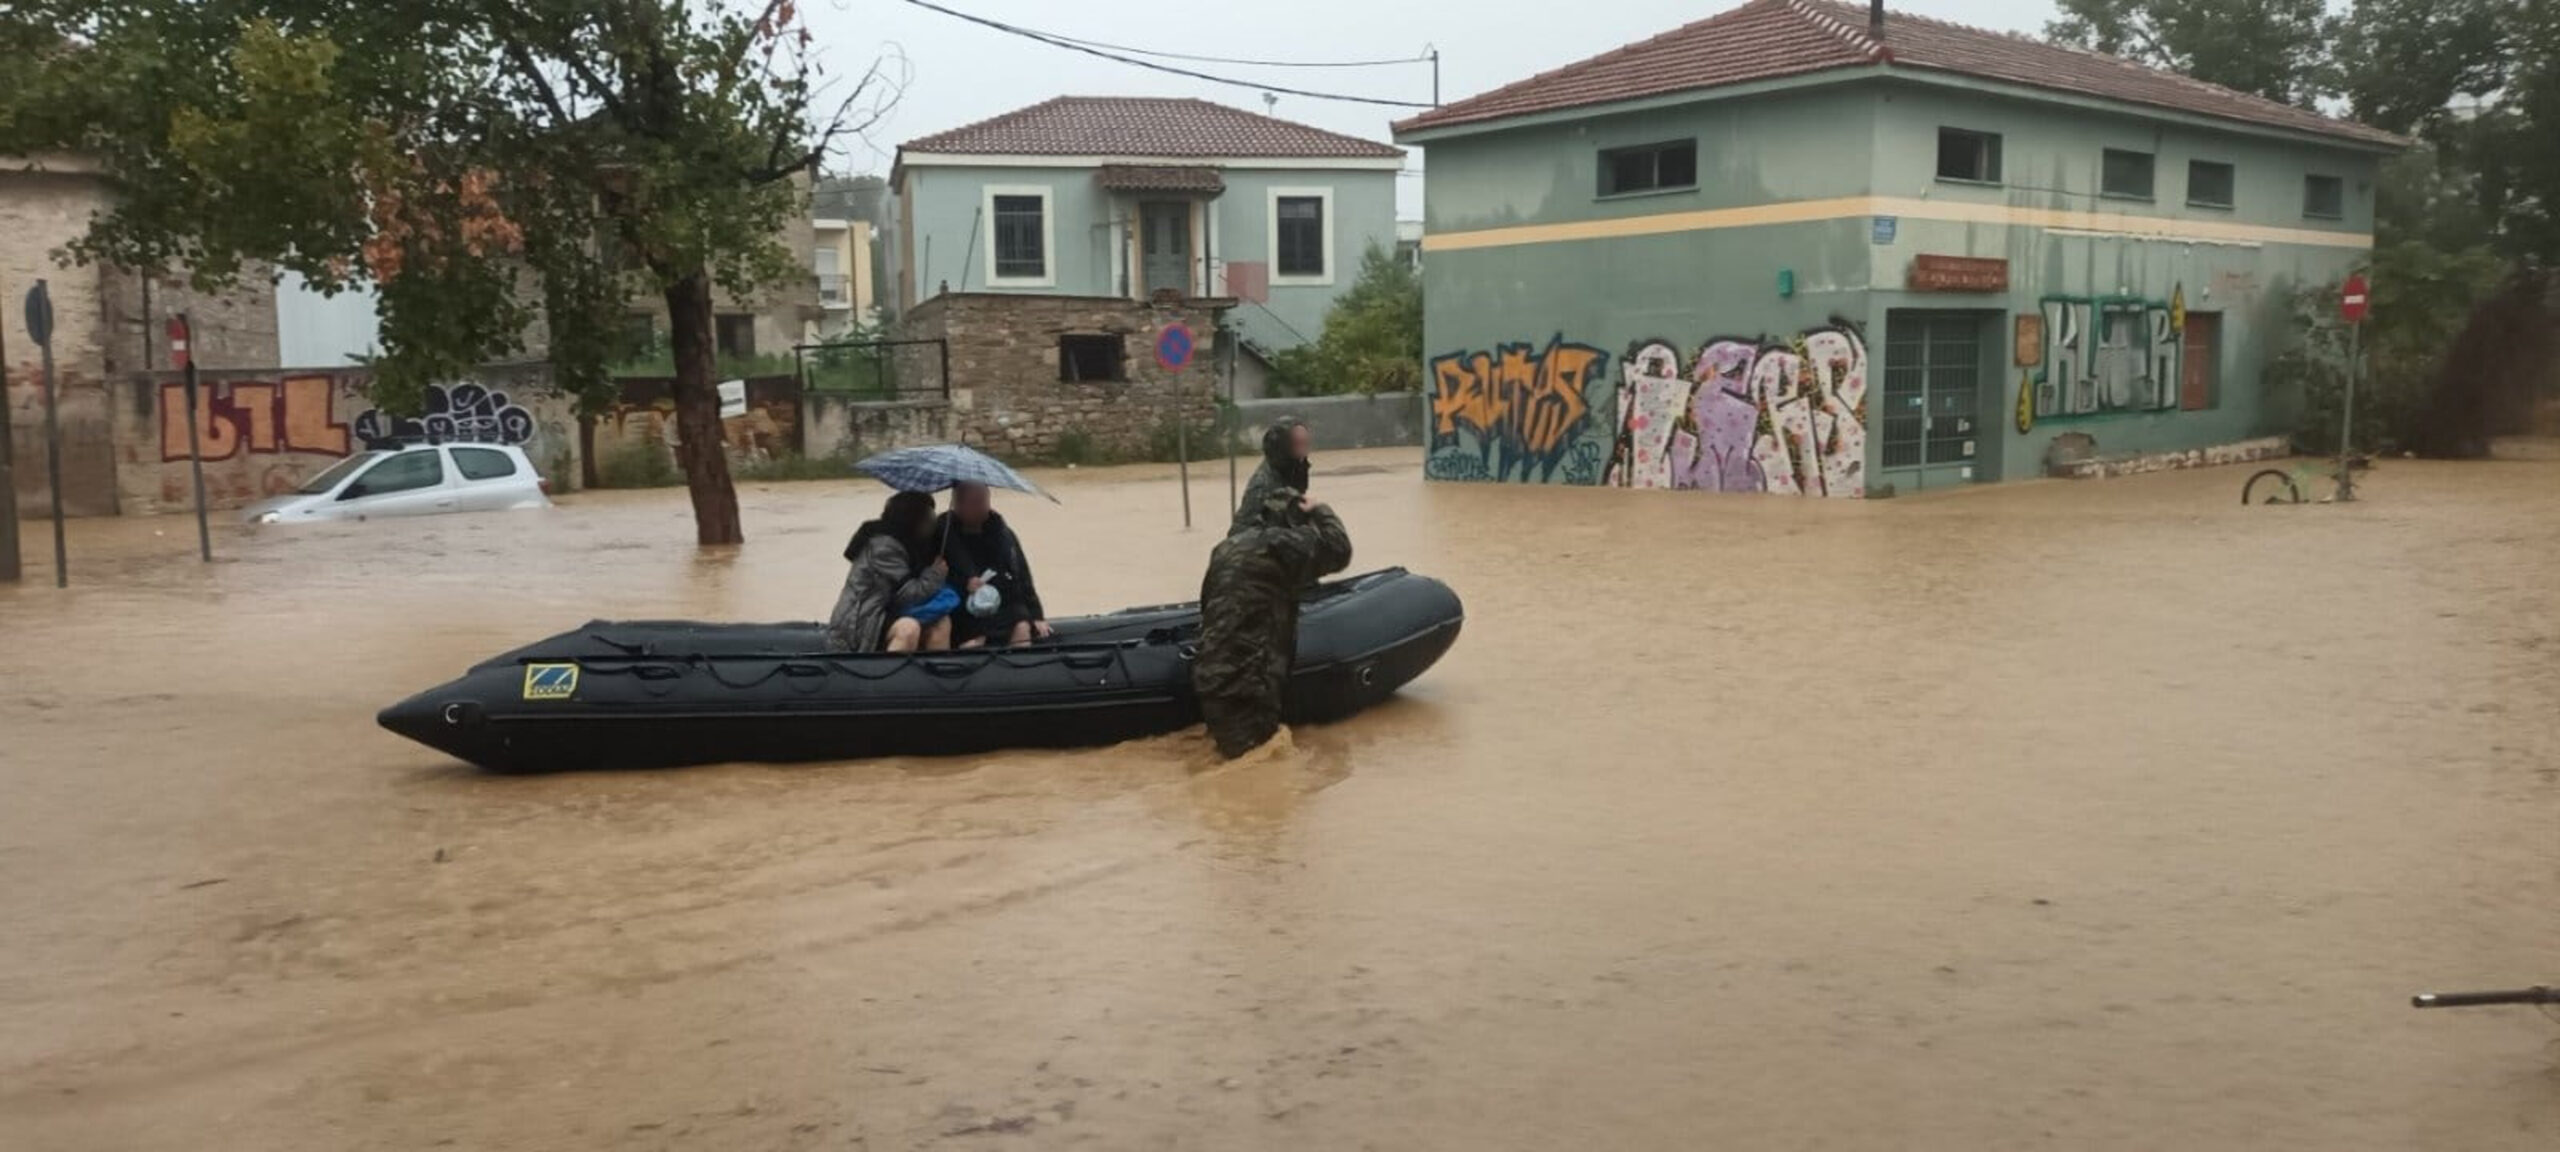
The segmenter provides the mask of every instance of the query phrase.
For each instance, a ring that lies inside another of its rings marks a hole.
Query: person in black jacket
[[[954,487],[952,511],[937,521],[934,528],[951,581],[961,594],[962,605],[953,617],[952,641],[959,647],[1018,645],[1049,638],[1052,634],[1022,544],[1000,515],[992,511],[990,490],[984,485],[964,483]],[[993,605],[987,605],[989,588],[993,588]]]

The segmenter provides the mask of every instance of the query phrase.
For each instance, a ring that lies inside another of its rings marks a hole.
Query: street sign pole
[[[183,371],[192,476],[201,561],[208,564],[211,560],[207,501],[204,481],[199,411],[199,377],[192,351],[191,318],[182,312],[170,320],[169,331],[173,360]]]
[[[1175,375],[1175,413],[1178,464],[1182,494],[1184,527],[1187,532],[1193,525],[1188,469],[1187,414],[1181,409],[1186,396],[1182,385],[1184,372],[1194,353],[1194,337],[1186,324],[1175,320],[1160,331],[1155,343],[1155,355],[1160,366]]]
[[[1224,353],[1223,364],[1226,387],[1226,404],[1221,423],[1223,444],[1222,448],[1229,462],[1230,484],[1230,495],[1227,505],[1231,514],[1239,500],[1238,484],[1237,443],[1241,429],[1240,413],[1235,404],[1235,371],[1240,341],[1231,329],[1220,343]],[[1230,427],[1225,423],[1230,420],[1236,421],[1238,426]]]
[[[2369,287],[2366,278],[2360,273],[2349,275],[2341,295],[2341,313],[2349,328],[2348,353],[2342,401],[2342,424],[2335,482],[2338,502],[2353,502],[2354,498],[2351,462],[2354,398],[2361,366],[2360,351],[2360,330],[2368,312]]]
[[[27,309],[28,328],[40,347],[55,575],[57,588],[67,587],[67,558],[62,493],[55,361],[52,348],[53,316],[47,280],[40,279],[28,298]]]
[[[19,538],[19,521],[14,476],[14,444],[7,382],[9,362],[5,350],[5,336],[0,334],[0,583],[17,584],[22,578]]]

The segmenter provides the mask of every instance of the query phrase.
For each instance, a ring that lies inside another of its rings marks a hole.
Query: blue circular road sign
[[[1155,343],[1155,353],[1160,365],[1169,370],[1179,371],[1187,365],[1194,353],[1194,338],[1189,328],[1184,323],[1176,322],[1166,326],[1160,333]]]

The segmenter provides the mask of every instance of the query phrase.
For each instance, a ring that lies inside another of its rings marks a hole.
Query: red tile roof
[[[2102,54],[1923,17],[1889,13],[1881,42],[1869,34],[1866,8],[1815,0],[1753,0],[1748,4],[1639,42],[1414,116],[1395,125],[1399,133],[1603,104],[1823,71],[1874,65],[1966,75],[2114,101],[2390,146],[2408,143],[2396,135]]]
[[[1192,98],[1102,97],[1060,97],[904,144],[901,152],[975,154],[1219,158],[1400,158],[1400,148]]]
[[[1131,191],[1157,191],[1221,193],[1225,184],[1217,169],[1211,167],[1104,164],[1097,169],[1096,184],[1105,189]]]

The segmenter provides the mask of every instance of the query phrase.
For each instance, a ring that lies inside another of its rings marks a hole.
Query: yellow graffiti
[[[2018,397],[2015,408],[2015,426],[2020,435],[2032,432],[2035,414],[2033,371],[2029,369],[2022,369],[2018,389]]]

